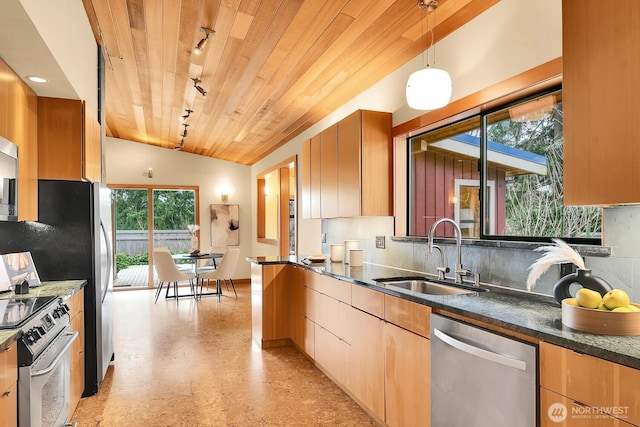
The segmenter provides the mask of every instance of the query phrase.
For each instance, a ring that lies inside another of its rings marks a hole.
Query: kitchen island
[[[597,335],[575,331],[561,324],[561,306],[550,296],[514,290],[480,283],[480,287],[489,290],[471,295],[420,295],[385,287],[373,279],[414,276],[431,277],[427,274],[365,263],[362,267],[351,268],[341,263],[306,264],[301,257],[251,257],[252,279],[253,335],[262,348],[294,344],[373,416],[389,425],[405,425],[409,422],[423,423],[429,414],[423,415],[422,421],[408,420],[415,410],[429,402],[429,373],[423,370],[429,363],[429,319],[431,313],[437,313],[538,346],[540,425],[553,425],[546,409],[561,401],[567,408],[587,405],[593,413],[606,418],[616,416],[606,412],[606,407],[624,408],[625,415],[614,421],[640,424],[640,402],[636,397],[635,386],[640,380],[640,337]],[[403,374],[402,365],[406,365],[400,388],[392,389],[394,377]],[[398,409],[406,412],[396,423],[390,418]],[[364,374],[357,375],[363,365],[369,366]],[[420,397],[413,404],[408,401],[414,394]],[[584,372],[597,372],[593,375],[583,375]]]

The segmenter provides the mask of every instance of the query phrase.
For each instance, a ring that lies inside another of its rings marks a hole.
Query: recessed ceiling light
[[[48,82],[48,80],[42,77],[36,76],[27,76],[27,79],[33,82],[38,83],[44,83]]]

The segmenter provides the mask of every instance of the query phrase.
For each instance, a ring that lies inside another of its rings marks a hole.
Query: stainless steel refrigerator
[[[84,296],[85,322],[85,390],[83,396],[89,396],[95,394],[104,378],[110,362],[114,359],[113,326],[112,312],[113,306],[113,254],[112,250],[111,193],[109,189],[98,183],[71,181],[39,180],[39,223],[44,225],[31,239],[37,241],[38,248],[47,248],[47,252],[38,251],[37,257],[34,261],[41,279],[46,281],[76,279],[87,279]]]

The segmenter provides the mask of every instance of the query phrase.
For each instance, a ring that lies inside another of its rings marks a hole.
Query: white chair
[[[202,266],[198,266],[196,270],[198,274],[202,274],[207,273],[213,271],[217,268],[217,264],[214,258],[210,258],[205,260],[204,264]],[[215,245],[210,247],[209,252],[210,254],[217,253],[225,254],[227,249],[227,245]]]
[[[202,296],[202,290],[205,279],[208,283],[212,280],[216,280],[216,289],[219,301],[220,301],[221,291],[220,280],[224,281],[229,280],[233,289],[234,293],[237,299],[237,294],[235,286],[232,279],[232,276],[235,272],[236,266],[238,261],[240,250],[238,247],[233,247],[227,249],[219,263],[217,269],[198,275],[198,281],[200,281],[200,299]]]
[[[174,295],[177,303],[179,298],[178,293],[178,282],[189,281],[190,286],[192,293],[196,296],[193,279],[197,278],[195,272],[185,272],[179,270],[169,251],[164,248],[158,248],[153,250],[153,262],[158,280],[158,286],[155,297],[155,303],[156,303],[163,286],[166,282],[167,287],[166,294],[167,298],[169,295],[169,289],[172,282],[174,285]]]

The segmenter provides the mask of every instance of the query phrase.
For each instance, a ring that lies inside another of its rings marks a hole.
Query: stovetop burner
[[[31,316],[36,315],[39,311],[53,300],[60,297],[50,296],[45,297],[21,298],[0,299],[0,329],[12,329],[19,328],[31,318]]]

